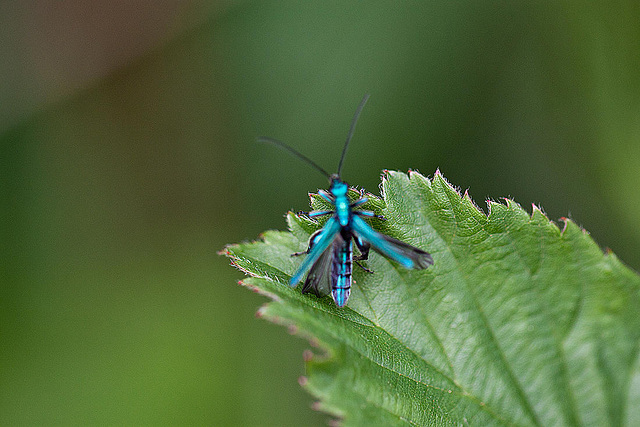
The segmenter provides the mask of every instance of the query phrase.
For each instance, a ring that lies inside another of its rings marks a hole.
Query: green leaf
[[[228,246],[226,252],[235,265],[251,276],[242,283],[274,299],[258,311],[264,318],[292,327],[320,347],[319,355],[308,356],[303,386],[320,400],[319,408],[342,419],[345,425],[640,425],[640,277],[622,264],[611,252],[603,253],[586,232],[565,218],[562,230],[534,206],[531,216],[513,201],[489,202],[488,217],[466,195],[461,196],[437,171],[432,181],[417,173],[386,172],[382,180],[383,199],[373,198],[367,207],[385,215],[387,222],[372,222],[380,231],[431,252],[436,263],[427,270],[409,271],[375,253],[366,264],[375,274],[354,270],[355,285],[347,308],[337,308],[329,297],[319,299],[286,285],[301,260],[289,254],[306,249],[308,236],[321,225],[289,213],[290,232],[267,231],[262,241]],[[312,199],[317,206],[323,201]]]

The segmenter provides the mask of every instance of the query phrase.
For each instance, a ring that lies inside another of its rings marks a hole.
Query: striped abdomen
[[[352,281],[352,239],[350,235],[348,238],[344,239],[341,245],[336,245],[332,262],[331,275],[331,289],[333,298],[337,306],[342,307],[346,304],[349,297]]]

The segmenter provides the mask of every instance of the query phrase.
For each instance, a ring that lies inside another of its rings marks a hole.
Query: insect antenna
[[[286,150],[293,155],[297,157],[307,163],[320,172],[325,176],[330,179],[331,175],[318,165],[310,159],[290,146],[279,140],[267,137],[259,137],[256,139],[260,142],[264,142],[272,144]]]
[[[337,175],[340,176],[341,171],[343,163],[347,150],[349,144],[351,139],[352,139],[359,116],[365,105],[370,96],[369,94],[365,94],[358,107],[355,113],[351,123],[350,129],[345,142],[341,156],[340,161],[338,166]]]

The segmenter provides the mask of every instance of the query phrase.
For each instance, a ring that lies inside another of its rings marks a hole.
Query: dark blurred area
[[[252,315],[267,300],[234,284],[243,276],[216,254],[225,244],[254,239],[265,229],[285,229],[284,213],[308,207],[307,193],[327,185],[322,175],[276,148],[254,141],[264,134],[288,142],[330,171],[335,169],[353,112],[365,92],[372,96],[361,117],[342,174],[348,182],[376,192],[381,169],[416,169],[430,176],[438,167],[453,184],[467,190],[483,210],[486,198],[512,197],[530,212],[532,202],[542,207],[552,221],[567,215],[590,232],[600,246],[610,248],[633,269],[640,268],[640,194],[637,190],[640,160],[640,2],[605,3],[421,2],[181,2],[164,0],[141,2],[3,2],[0,6],[0,257],[0,337],[0,425],[120,424],[321,425],[329,418],[310,409],[312,400],[295,381],[304,373],[302,352],[309,344]]]

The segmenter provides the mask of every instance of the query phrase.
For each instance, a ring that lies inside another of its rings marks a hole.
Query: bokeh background
[[[541,206],[553,221],[566,215],[587,229],[603,248],[609,247],[633,269],[640,268],[640,3],[467,1],[396,2],[190,1],[7,1],[0,2],[0,425],[113,424],[322,425],[329,417],[311,410],[312,398],[299,388],[297,378],[304,373],[302,352],[308,343],[253,316],[265,299],[236,285],[242,274],[216,253],[228,243],[254,239],[265,229],[285,229],[284,212],[307,208],[307,192],[326,185],[325,179],[307,166],[271,146],[255,143],[255,136],[267,135],[289,142],[329,170],[334,170],[355,108],[366,91],[372,96],[362,115],[342,175],[347,181],[376,192],[381,169],[416,169],[431,176],[438,166],[451,183],[469,191],[482,209],[487,198],[512,197],[529,210],[532,202]]]

